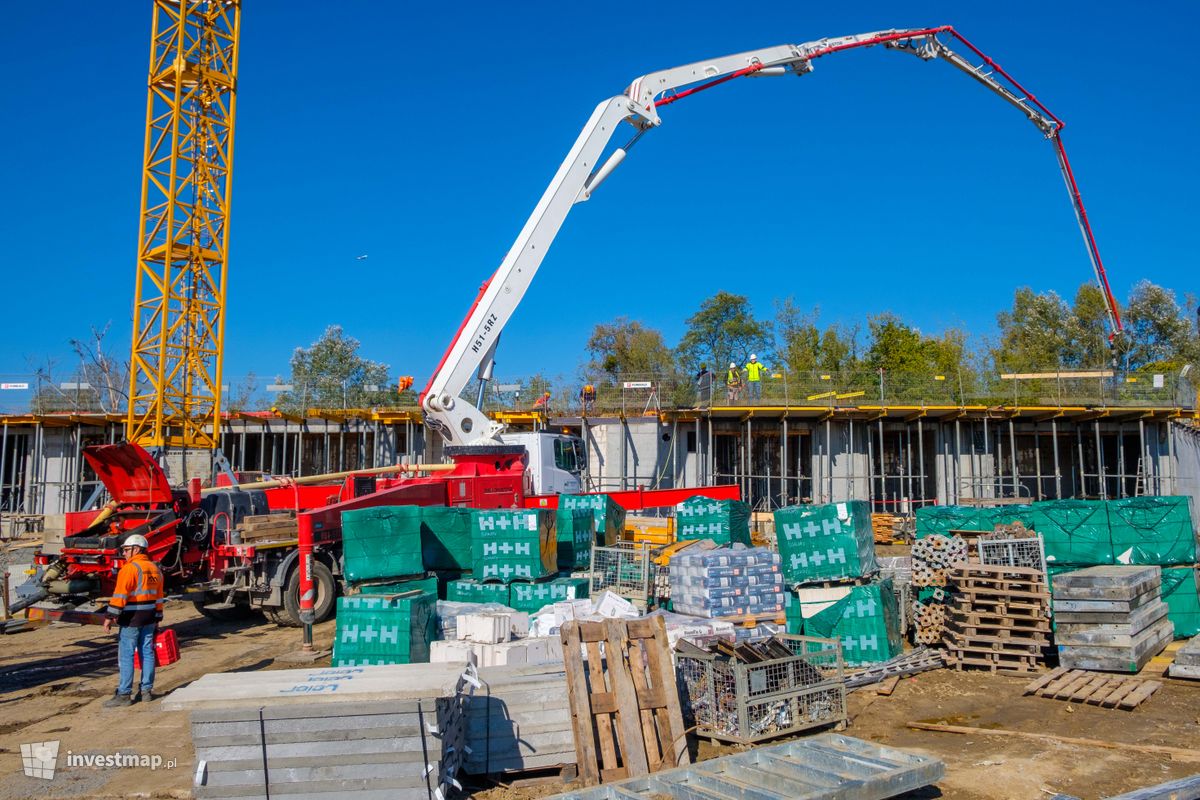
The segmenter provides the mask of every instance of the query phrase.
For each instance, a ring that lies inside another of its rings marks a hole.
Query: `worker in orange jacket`
[[[118,654],[119,684],[114,697],[104,703],[104,707],[124,707],[144,699],[151,701],[155,670],[155,636],[158,624],[163,618],[163,578],[160,568],[147,555],[148,543],[145,537],[135,534],[125,539],[120,550],[125,562],[118,573],[113,595],[110,599],[103,627],[106,633],[110,632],[114,620],[119,627]],[[133,695],[134,652],[141,652],[141,681],[139,694]]]

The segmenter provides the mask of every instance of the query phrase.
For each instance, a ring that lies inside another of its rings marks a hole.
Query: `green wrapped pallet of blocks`
[[[1043,538],[1047,565],[1084,567],[1114,564],[1114,559],[1109,527],[1109,518],[1103,501],[1094,501],[1067,499],[1035,502],[1023,522]]]
[[[557,547],[554,512],[548,509],[524,510],[486,509],[473,511],[472,516],[472,531],[473,575],[479,580],[495,579],[506,583],[515,580],[537,580],[557,573]]]
[[[475,603],[496,603],[507,606],[510,592],[508,584],[495,582],[485,583],[467,578],[451,581],[446,584],[446,600],[451,601]]]
[[[559,509],[569,510],[586,509],[592,511],[595,521],[596,545],[601,546],[613,546],[623,538],[626,513],[625,509],[619,505],[607,494],[591,494],[587,495],[563,495],[559,497]]]
[[[417,506],[381,506],[341,512],[344,566],[347,578],[350,582],[424,574],[421,552],[421,518],[424,508]]]
[[[557,564],[560,570],[586,569],[590,565],[591,549],[596,537],[596,527],[595,516],[591,510],[582,508],[566,509],[560,507],[556,513],[556,534],[558,551]]]
[[[1161,598],[1167,603],[1168,609],[1167,617],[1175,624],[1175,638],[1191,638],[1200,632],[1200,593],[1197,582],[1197,568],[1193,566],[1162,569]]]
[[[831,504],[787,506],[774,512],[774,522],[785,582],[791,585],[864,577],[878,571],[869,506],[866,501],[855,500]]]
[[[429,662],[429,645],[436,637],[436,596],[430,592],[418,591],[398,598],[376,595],[358,595],[339,598],[332,664],[336,667],[417,663]]]
[[[421,508],[420,526],[422,559],[425,568],[431,570],[470,570],[472,566],[472,544],[471,509],[455,507],[431,506]]]
[[[522,583],[516,582],[509,584],[510,592],[507,605],[515,610],[530,613],[536,612],[545,606],[559,601],[588,598],[590,585],[588,578],[559,577],[549,581],[530,583]]]
[[[347,595],[372,595],[385,596],[394,595],[416,590],[428,592],[438,597],[438,578],[433,576],[400,581],[392,581],[351,585]]]
[[[893,590],[891,577],[864,585],[849,587],[846,596],[834,602],[805,621],[805,635],[841,639],[843,658],[849,667],[886,661],[902,652],[903,642],[900,633],[898,604]]]
[[[790,634],[798,635],[802,634],[803,628],[803,620],[800,603],[795,591],[790,589],[784,589],[785,603],[786,632]]]
[[[915,511],[915,538],[921,538],[934,534],[950,536],[952,531],[979,531],[992,530],[989,519],[985,519],[982,507],[945,505],[943,506],[922,506]]]
[[[750,509],[745,502],[734,500],[718,500],[697,496],[684,501],[676,506],[676,537],[678,541],[708,539],[720,545],[740,543],[750,546]]]
[[[1112,544],[1113,557],[1116,563],[1131,565],[1177,565],[1196,563],[1196,542],[1190,496],[1142,496],[1109,501],[1105,503]]]

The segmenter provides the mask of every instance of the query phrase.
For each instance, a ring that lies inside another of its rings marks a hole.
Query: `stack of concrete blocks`
[[[1177,652],[1173,663],[1169,669],[1169,676],[1175,678],[1200,679],[1200,635],[1191,639]]]
[[[469,750],[463,765],[464,772],[476,775],[491,775],[507,772],[570,766],[576,763],[575,747],[566,678],[561,661],[557,665],[517,667],[493,667],[480,669],[481,687],[477,690],[467,713],[466,740]]]
[[[1053,607],[1056,626],[1055,637],[1061,666],[1073,669],[1125,672],[1138,672],[1173,639],[1174,626],[1167,616],[1167,606],[1161,599],[1161,568],[1157,566],[1097,566],[1056,576],[1053,586]]]
[[[435,641],[431,644],[430,661],[437,663],[456,663],[473,659],[480,666],[513,666],[563,663],[561,641],[556,637],[529,637],[529,614],[513,611],[484,611],[458,615],[456,622],[456,640]]]
[[[479,682],[472,666],[414,664],[389,666],[208,674],[163,699],[163,710],[189,710],[196,761],[193,796],[202,799],[264,797],[354,797],[426,800],[449,792],[465,754],[469,700]]]

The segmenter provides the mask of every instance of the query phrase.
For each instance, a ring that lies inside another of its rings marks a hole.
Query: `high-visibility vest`
[[[748,380],[752,382],[756,382],[760,381],[761,373],[763,367],[762,362],[752,361],[747,363],[745,368],[748,376]]]
[[[161,620],[163,609],[163,578],[160,568],[142,552],[125,563],[119,571],[114,592],[109,601],[108,614],[119,617],[124,611],[140,617]]]
[[[734,369],[730,369],[727,374],[727,386],[741,386],[741,374],[739,370]]]

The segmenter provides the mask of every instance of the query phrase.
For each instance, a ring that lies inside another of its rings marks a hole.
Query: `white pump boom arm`
[[[1121,321],[1060,136],[1064,124],[1007,73],[948,25],[933,28],[884,31],[750,51],[652,73],[634,80],[625,93],[598,104],[496,272],[486,283],[420,397],[427,423],[441,434],[449,445],[495,443],[504,426],[489,419],[481,409],[484,385],[491,379],[498,338],[524,295],[572,206],[587,199],[623,160],[640,135],[662,123],[656,108],[737,77],[811,73],[813,59],[843,50],[880,44],[928,60],[940,58],[971,76],[1024,113],[1053,143],[1096,277],[1105,295],[1112,337],[1121,332]],[[614,150],[602,164],[600,160],[621,122],[629,122],[637,131],[627,144]],[[984,63],[978,67],[950,49],[938,36],[959,40]],[[482,381],[475,405],[460,395],[474,376]]]

